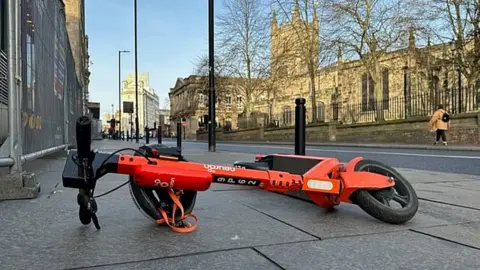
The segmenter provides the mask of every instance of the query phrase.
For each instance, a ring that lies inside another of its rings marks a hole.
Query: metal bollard
[[[182,127],[181,122],[177,122],[177,148],[180,152],[181,154],[182,146]]]
[[[126,135],[127,139],[126,137],[127,141],[129,141],[130,137],[129,131],[127,131]]]
[[[295,101],[296,105],[295,110],[295,155],[305,155],[305,139],[306,119],[305,98],[297,98]]]
[[[162,144],[162,130],[160,125],[157,130],[157,132],[158,144]]]
[[[149,132],[149,128],[147,127],[145,127],[145,134],[146,140],[146,144],[149,144],[149,136],[150,138],[149,134],[150,136]]]

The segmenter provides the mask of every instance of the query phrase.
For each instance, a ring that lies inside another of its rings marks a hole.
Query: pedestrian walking
[[[449,115],[442,104],[440,104],[437,109],[433,114],[431,118],[429,123],[430,127],[430,130],[436,134],[436,138],[434,144],[434,145],[439,144],[440,138],[446,147],[447,143],[446,132],[450,127],[451,121],[450,122],[450,117]]]

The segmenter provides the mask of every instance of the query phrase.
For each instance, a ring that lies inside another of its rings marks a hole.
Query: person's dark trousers
[[[445,130],[441,129],[437,129],[436,132],[436,141],[437,143],[440,139],[441,138],[443,142],[446,142],[447,141],[446,136]]]

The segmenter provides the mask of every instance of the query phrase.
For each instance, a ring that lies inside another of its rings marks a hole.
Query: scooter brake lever
[[[98,219],[95,213],[91,213],[92,220],[97,230],[100,230],[101,229],[99,224]]]
[[[97,230],[100,230],[100,227],[97,215],[96,214],[98,208],[96,202],[94,198],[90,198],[89,201],[89,210],[91,214],[92,220]]]
[[[97,210],[97,205],[95,199],[85,194],[79,193],[77,199],[79,206],[87,211],[86,215],[90,214],[91,219],[93,222],[97,230],[100,230],[100,226],[98,220],[98,218],[96,214]]]

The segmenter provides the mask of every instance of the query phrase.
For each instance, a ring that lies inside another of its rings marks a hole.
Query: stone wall
[[[372,123],[341,125],[332,123],[322,124],[308,125],[306,129],[306,140],[311,143],[316,142],[334,142],[378,143],[417,144],[432,144],[434,134],[428,131],[428,118],[423,117],[414,119],[389,121],[384,123]],[[217,131],[216,137],[218,141],[247,141],[294,142],[294,127],[281,128],[269,129],[257,128],[227,132],[223,131]],[[447,134],[448,141],[454,144],[480,144],[480,114],[466,114],[451,117],[452,125]],[[197,140],[207,140],[209,135],[205,132],[197,132]]]

